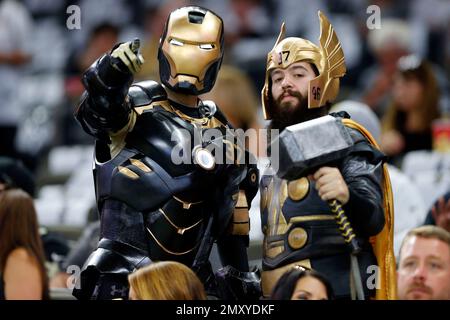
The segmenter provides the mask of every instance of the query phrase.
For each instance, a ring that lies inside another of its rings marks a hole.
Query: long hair
[[[422,59],[417,65],[408,66],[408,64],[402,65],[402,61],[414,59],[419,59],[412,56],[407,56],[399,60],[398,72],[401,77],[407,80],[416,80],[423,86],[423,94],[421,99],[419,102],[419,107],[417,111],[420,115],[420,119],[422,119],[422,131],[431,130],[431,125],[433,120],[439,117],[439,99],[440,93],[437,81],[430,64]],[[398,129],[399,124],[405,119],[405,112],[400,110],[398,105],[394,100],[388,108],[382,122],[382,127],[383,131]]]
[[[186,266],[180,263],[172,261],[159,261],[151,264],[132,273],[129,277],[130,288],[135,292],[137,299],[144,300],[206,300],[206,296],[203,284],[192,270]]]
[[[290,270],[285,272],[280,278],[276,284],[272,292],[271,297],[272,300],[290,300],[293,294],[298,281],[302,278],[307,277],[312,277],[320,281],[324,285],[326,289],[327,297],[330,301],[334,299],[334,292],[330,283],[322,274],[314,270],[309,270],[302,267],[294,267]]]
[[[43,247],[39,232],[39,228],[37,216],[33,201],[29,194],[20,189],[8,189],[0,192],[0,273],[3,273],[9,253],[18,248],[23,248],[36,260],[41,278],[42,288],[42,299],[48,299],[48,280],[45,265],[45,256]]]

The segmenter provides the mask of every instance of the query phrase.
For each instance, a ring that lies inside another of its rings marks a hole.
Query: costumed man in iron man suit
[[[379,281],[373,286],[364,285],[364,296],[391,299],[395,298],[395,264],[392,249],[392,213],[389,209],[389,178],[384,171],[384,155],[378,150],[368,132],[356,123],[350,120],[347,113],[333,115],[342,119],[354,142],[350,153],[335,166],[324,166],[308,175],[289,181],[270,173],[271,167],[263,174],[260,182],[262,230],[264,234],[264,244],[261,283],[264,295],[268,297],[279,277],[290,268],[297,266],[315,269],[325,275],[330,280],[337,298],[351,298],[350,268],[351,264],[348,246],[340,231],[327,201],[335,199],[341,202],[362,250],[358,257],[363,285],[376,271]],[[327,115],[330,104],[337,96],[339,88],[339,80],[346,72],[343,52],[332,26],[324,15],[319,12],[321,28],[320,47],[305,39],[284,36],[284,24],[274,47],[268,54],[265,84],[262,91],[262,100],[265,119],[271,119],[270,128],[282,130],[288,126]]]
[[[100,242],[86,263],[74,295],[80,299],[99,299],[128,298],[127,276],[130,272],[153,261],[174,260],[192,267],[203,282],[208,293],[224,298],[241,298],[240,293],[258,296],[259,280],[256,273],[249,272],[247,253],[249,226],[248,207],[258,188],[258,173],[255,165],[246,164],[241,158],[250,156],[229,136],[227,120],[212,101],[201,101],[197,96],[212,89],[222,61],[224,51],[223,42],[224,33],[222,19],[213,12],[197,6],[178,8],[169,15],[160,43],[158,55],[161,82],[145,81],[132,84],[133,77],[144,61],[138,51],[138,40],[121,44],[95,62],[84,74],[82,80],[86,90],[76,111],[76,118],[86,132],[96,138],[94,172],[97,203],[101,222]],[[228,267],[216,281],[208,259],[214,241],[216,241],[223,265]]]

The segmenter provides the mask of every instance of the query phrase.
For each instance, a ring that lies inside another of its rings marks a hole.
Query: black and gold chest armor
[[[226,121],[219,113],[213,103],[202,103],[203,117],[197,118],[184,114],[166,99],[154,101],[139,96],[147,93],[140,88],[150,91],[161,90],[160,85],[154,82],[133,85],[130,91],[133,107],[137,113],[134,127],[126,136],[123,147],[114,158],[105,162],[96,161],[95,168],[98,207],[104,221],[116,219],[129,227],[118,230],[103,223],[102,237],[131,244],[148,252],[150,260],[174,260],[190,265],[194,259],[209,217],[216,213],[215,232],[220,234],[230,221],[233,207],[239,196],[239,182],[245,178],[247,169],[217,159],[207,148],[210,144],[224,148],[235,148],[236,144],[226,139]],[[233,175],[237,182],[226,197],[223,193],[226,181]],[[221,136],[212,137],[213,141],[206,141],[204,136],[207,129],[216,129]],[[217,209],[219,198],[222,206],[230,207],[226,215],[218,215]],[[194,158],[202,150],[206,159]],[[183,157],[183,152],[194,157]],[[132,220],[140,220],[135,226]],[[235,150],[236,154],[243,150]],[[174,164],[177,160],[182,162]]]

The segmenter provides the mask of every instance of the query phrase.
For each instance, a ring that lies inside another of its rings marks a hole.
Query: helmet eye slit
[[[169,43],[176,46],[184,46],[184,43],[181,41],[177,40],[173,38],[169,40]]]
[[[215,48],[214,44],[200,44],[199,47],[200,49],[207,50],[211,50]]]

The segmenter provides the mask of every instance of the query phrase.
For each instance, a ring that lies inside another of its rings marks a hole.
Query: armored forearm
[[[108,140],[108,133],[117,131],[122,128],[128,123],[130,111],[129,103],[127,97],[128,90],[133,80],[132,73],[119,70],[113,66],[112,61],[114,58],[109,55],[104,55],[93,64],[84,74],[82,80],[84,86],[86,90],[81,99],[81,101],[75,112],[75,117],[87,133],[94,136],[99,139]]]

